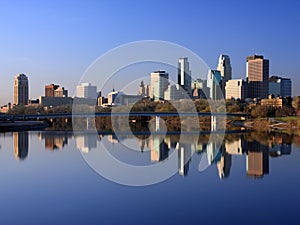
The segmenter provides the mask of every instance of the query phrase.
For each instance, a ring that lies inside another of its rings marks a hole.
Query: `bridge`
[[[188,112],[178,112],[180,113],[174,112],[129,112],[131,113],[125,112],[98,112],[96,113],[63,113],[41,114],[33,114],[15,115],[11,115],[3,114],[5,115],[0,115],[0,120],[30,120],[62,118],[80,118],[103,117],[116,117],[127,116],[131,116],[152,117],[150,116],[159,117],[165,117],[180,116],[189,117],[197,116],[201,117],[201,116],[224,117],[224,116],[231,117],[247,117],[250,115],[243,113],[234,113],[212,112],[214,113],[206,112],[200,112],[196,113]]]

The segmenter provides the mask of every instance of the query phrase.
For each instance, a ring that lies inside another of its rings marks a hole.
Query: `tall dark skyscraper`
[[[247,57],[246,69],[248,84],[248,97],[251,98],[267,98],[269,91],[269,82],[268,84],[269,76],[269,60],[266,59],[265,60],[263,56],[259,55],[255,55]]]
[[[187,93],[190,97],[192,95],[191,78],[191,72],[189,68],[189,65],[188,58],[184,57],[186,58],[180,58],[178,62],[178,83]]]

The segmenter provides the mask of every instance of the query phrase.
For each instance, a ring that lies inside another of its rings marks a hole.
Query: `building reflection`
[[[84,153],[89,153],[92,149],[97,148],[97,140],[98,136],[94,134],[84,134],[82,135],[75,136],[75,137],[77,149]]]
[[[151,136],[150,140],[149,141],[150,153],[151,157],[150,157],[152,162],[159,162],[164,160],[167,158],[168,158],[169,153],[169,149],[168,146],[163,137],[157,136]]]
[[[88,153],[93,149],[97,148],[97,139],[102,140],[105,136],[110,144],[119,144],[128,139],[137,139],[137,147],[149,157],[152,163],[162,162],[168,158],[172,150],[176,155],[178,174],[185,177],[191,169],[191,163],[194,152],[198,155],[204,154],[208,165],[215,165],[217,169],[217,174],[220,179],[229,178],[234,158],[239,157],[245,157],[246,163],[245,174],[249,177],[256,178],[260,178],[269,173],[269,157],[277,157],[291,154],[292,149],[290,141],[288,144],[276,137],[276,141],[256,141],[257,139],[250,135],[238,135],[228,138],[221,142],[213,141],[209,141],[210,139],[203,136],[191,135],[168,135],[164,136],[160,135],[142,135],[138,136],[130,135],[126,135],[116,136],[115,134],[103,135],[98,135],[91,133],[82,134],[78,135],[71,132],[62,133],[50,132],[39,132],[39,139],[45,141],[45,149],[54,150],[64,148],[68,143],[68,139],[74,137],[76,142],[76,146],[82,153]],[[29,145],[29,132],[13,132],[14,150],[14,155],[17,160],[23,160],[28,157]]]
[[[176,148],[178,152],[178,169],[179,175],[184,176],[186,176],[188,173],[192,155],[192,145],[190,144],[184,143],[180,143],[178,142]]]
[[[14,144],[14,155],[17,160],[25,160],[27,157],[28,156],[29,138],[28,132],[16,132],[13,134]]]
[[[255,141],[245,141],[246,159],[246,167],[247,175],[253,177],[263,177],[264,174],[268,174],[269,172],[269,147],[261,144],[259,142]]]
[[[45,140],[45,149],[52,150],[56,150],[64,148],[68,143],[68,138],[72,136],[71,135],[67,133],[60,133],[46,132],[42,132],[39,134],[39,138]]]

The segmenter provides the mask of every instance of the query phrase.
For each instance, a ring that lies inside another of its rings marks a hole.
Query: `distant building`
[[[248,97],[251,98],[267,98],[269,91],[269,60],[263,58],[265,57],[258,55],[254,55],[252,56],[247,57],[246,69],[246,73],[248,85]]]
[[[90,83],[83,83],[80,85],[78,85],[76,90],[77,92],[76,97],[80,98],[91,99],[97,99],[98,96],[97,91],[97,86],[90,85],[92,84]]]
[[[29,82],[27,76],[24,74],[18,74],[15,76],[14,83],[14,105],[26,105],[28,104],[29,94]]]
[[[45,97],[68,97],[68,91],[63,88],[65,87],[60,87],[59,85],[51,84],[50,85],[46,85],[45,88]]]
[[[141,83],[139,87],[138,95],[145,97],[149,97],[150,95],[150,87],[149,85],[145,85],[143,81],[141,81]]]
[[[107,101],[108,105],[119,104],[121,104],[119,99],[117,99],[117,97],[119,98],[121,94],[122,95],[124,94],[123,92],[115,91],[113,90],[112,92],[108,93],[108,103]]]
[[[222,93],[221,86],[222,84],[221,75],[220,71],[216,70],[209,70],[208,72],[207,85],[208,89],[209,87],[209,94],[210,92],[209,98],[213,100],[221,99],[224,98]]]
[[[269,78],[269,94],[271,94],[275,96],[276,97],[280,96],[283,97],[291,97],[292,95],[292,83],[291,79],[287,78],[284,78],[276,76],[273,76]]]
[[[180,58],[178,62],[178,83],[185,92],[186,90],[187,95],[190,96],[192,95],[191,82],[191,72],[189,68],[189,65],[188,58],[184,57],[185,58]]]
[[[227,81],[225,86],[226,94],[226,99],[230,99],[232,98],[237,99],[244,100],[247,95],[247,90],[246,83],[244,80],[240,79],[235,79],[233,80],[229,80]]]
[[[69,97],[50,97],[40,96],[39,99],[39,104],[43,107],[52,107],[68,105],[72,105],[73,101],[73,98]]]
[[[232,69],[229,56],[227,55],[222,55],[222,53],[219,57],[218,65],[217,70],[220,71],[221,74],[222,84],[221,88],[224,96],[226,95],[226,91],[225,86],[226,86],[226,82],[232,79]]]
[[[260,105],[275,108],[283,108],[283,107],[288,105],[288,99],[283,98],[281,97],[273,98],[273,96],[271,95],[269,95],[269,98],[265,99],[261,99]]]
[[[169,76],[167,72],[165,71],[156,71],[152,73],[151,74],[151,86],[153,97],[153,98],[155,101],[164,100],[164,93],[167,89],[169,84]]]
[[[193,81],[192,86],[192,96],[194,99],[201,98],[205,98],[209,97],[209,89],[207,87],[207,80],[197,79]]]
[[[168,85],[168,87],[166,91],[164,93],[164,99],[170,101],[177,100],[181,99],[181,92],[180,87],[177,83],[176,85]]]

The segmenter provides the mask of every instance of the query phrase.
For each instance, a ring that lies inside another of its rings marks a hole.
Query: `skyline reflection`
[[[263,178],[263,176],[269,174],[269,164],[270,158],[281,157],[292,154],[292,146],[293,140],[288,136],[279,136],[275,134],[267,140],[262,137],[259,141],[255,133],[227,134],[219,149],[216,142],[208,142],[210,136],[206,135],[168,135],[164,136],[158,135],[153,135],[149,136],[143,135],[138,136],[130,135],[125,135],[117,136],[113,134],[104,135],[106,134],[96,135],[91,133],[81,134],[75,134],[71,132],[54,132],[47,131],[43,132],[13,132],[13,146],[15,159],[20,161],[29,160],[30,142],[29,136],[34,135],[38,135],[38,140],[44,142],[44,150],[61,150],[70,144],[68,139],[74,139],[76,148],[84,154],[89,154],[90,151],[97,151],[99,147],[99,142],[105,142],[106,147],[110,147],[119,150],[125,141],[129,141],[133,142],[139,150],[134,152],[135,155],[139,155],[144,157],[144,161],[148,161],[147,163],[153,164],[167,160],[172,151],[176,151],[179,176],[187,176],[191,169],[196,170],[190,167],[194,154],[206,156],[208,164],[217,168],[217,175],[220,179],[229,178],[234,162],[233,156],[238,157],[244,157],[245,161],[245,176],[252,178]],[[126,155],[126,150],[120,152]],[[115,156],[121,155],[117,152]]]

